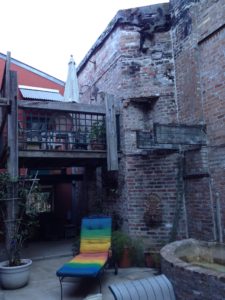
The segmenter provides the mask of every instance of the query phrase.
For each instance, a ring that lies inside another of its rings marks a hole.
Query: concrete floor
[[[15,290],[0,290],[0,300],[60,300],[60,286],[58,278],[55,274],[58,268],[72,257],[72,241],[69,240],[61,241],[46,242],[30,244],[23,252],[24,257],[30,257],[33,261],[29,284],[25,287]],[[106,270],[102,277],[102,300],[113,300],[114,298],[108,287],[111,283],[126,280],[132,280],[152,276],[157,272],[153,269],[147,268],[130,268],[126,269],[119,269],[119,273],[115,277],[113,268]],[[63,283],[63,300],[81,300],[90,295],[99,293],[99,285],[94,279],[79,279],[71,280],[69,279]]]

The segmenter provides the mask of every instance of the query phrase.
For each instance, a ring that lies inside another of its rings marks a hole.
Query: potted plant
[[[149,227],[157,227],[161,225],[162,221],[162,209],[161,200],[157,194],[152,194],[147,200],[145,204],[145,207],[143,217],[145,224]]]
[[[90,133],[89,137],[90,141],[91,149],[96,150],[103,150],[105,149],[106,135],[105,124],[104,120],[100,120],[102,121],[96,121],[92,124]]]
[[[131,255],[132,244],[132,240],[130,236],[123,232],[119,230],[117,231],[113,231],[112,236],[112,251],[114,259],[117,263],[118,263],[119,267],[123,268],[130,267],[132,258]]]
[[[131,253],[132,259],[132,265],[138,267],[144,267],[144,249],[143,240],[139,237],[133,237],[132,240],[132,249]]]
[[[150,268],[154,268],[155,269],[160,273],[160,255],[159,250],[152,248],[146,248],[144,252],[145,262],[145,266]]]
[[[21,259],[20,255],[24,242],[29,238],[32,233],[32,231],[37,224],[35,204],[35,195],[37,195],[37,182],[32,180],[19,179],[13,179],[6,173],[0,173],[0,208],[3,232],[2,233],[5,240],[5,245],[7,260],[0,263],[0,283],[3,289],[15,289],[26,285],[29,279],[29,273],[32,262],[30,259]],[[14,197],[11,198],[11,191],[16,189],[16,193],[14,193]]]

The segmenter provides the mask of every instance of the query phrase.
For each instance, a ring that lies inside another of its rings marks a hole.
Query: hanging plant
[[[162,213],[161,200],[157,194],[153,194],[146,200],[144,214],[143,218],[145,223],[148,227],[155,227],[160,225],[162,221]]]

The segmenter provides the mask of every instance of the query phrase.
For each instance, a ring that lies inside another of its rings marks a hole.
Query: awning
[[[62,95],[60,94],[58,90],[52,89],[47,89],[43,88],[26,86],[21,86],[20,84],[19,89],[24,99],[42,100],[59,101],[63,101],[64,99]]]

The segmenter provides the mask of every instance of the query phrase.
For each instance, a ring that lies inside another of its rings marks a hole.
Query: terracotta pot
[[[20,173],[20,176],[26,176],[27,174],[28,169],[26,168],[21,168],[19,169]]]
[[[119,262],[119,267],[122,268],[126,268],[131,267],[130,249],[127,247],[125,247],[123,251],[123,254]]]
[[[155,263],[154,265],[154,259],[151,253],[149,252],[145,252],[144,255],[145,259],[145,263],[146,267],[153,268],[154,268]]]

